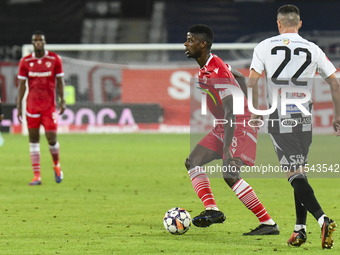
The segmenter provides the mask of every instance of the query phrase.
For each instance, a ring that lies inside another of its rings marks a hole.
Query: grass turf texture
[[[203,229],[192,226],[187,233],[181,236],[172,235],[164,230],[162,220],[165,212],[172,207],[179,206],[186,208],[193,218],[205,208],[195,194],[184,166],[184,161],[190,150],[189,135],[122,134],[118,135],[59,135],[61,147],[61,162],[65,177],[61,184],[55,184],[51,158],[49,154],[46,139],[41,136],[41,169],[43,186],[27,186],[32,177],[32,173],[28,151],[28,138],[16,135],[3,134],[6,143],[0,148],[1,166],[0,247],[1,254],[114,254],[167,253],[227,254],[320,254],[324,252],[338,254],[340,250],[340,235],[335,231],[335,248],[329,251],[322,251],[319,226],[312,216],[308,216],[307,226],[308,240],[301,248],[287,247],[286,241],[291,235],[295,222],[295,212],[293,204],[293,190],[285,178],[252,178],[246,179],[252,186],[274,220],[279,224],[281,232],[279,236],[251,236],[243,237],[242,233],[259,225],[256,217],[246,209],[222,179],[212,178],[211,184],[218,206],[227,216],[226,222]],[[310,182],[320,203],[327,214],[340,223],[339,208],[340,193],[338,187],[338,179],[309,178]],[[338,139],[333,136],[314,136],[309,159],[310,163],[322,163],[333,164],[338,163]],[[258,152],[257,163],[272,164],[277,165],[277,161],[269,135],[261,135],[258,140]]]

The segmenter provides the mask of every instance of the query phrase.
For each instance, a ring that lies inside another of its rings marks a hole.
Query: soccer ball
[[[166,212],[163,221],[165,229],[172,234],[179,235],[186,233],[189,229],[191,225],[191,217],[189,213],[184,209],[180,207],[174,207]]]

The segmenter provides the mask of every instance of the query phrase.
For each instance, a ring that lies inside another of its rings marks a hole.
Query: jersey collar
[[[206,68],[206,65],[207,67],[209,63],[213,57],[213,54],[210,53],[210,56],[205,64],[201,69],[201,70],[205,68]]]
[[[293,35],[297,36],[301,36],[297,33],[281,33],[283,34],[279,34],[283,36],[286,35],[295,36]]]
[[[45,57],[45,56],[48,55],[48,51],[47,50],[45,50],[45,53],[44,56],[40,58],[40,59]],[[32,53],[32,57],[34,57],[34,58],[38,58],[35,56],[35,52]],[[39,58],[38,59],[39,59]]]

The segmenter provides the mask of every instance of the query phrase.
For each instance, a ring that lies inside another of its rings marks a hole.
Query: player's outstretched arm
[[[246,97],[247,97],[247,86],[245,76],[236,69],[231,66],[230,65],[231,72],[236,79],[236,80],[240,86],[242,90]]]
[[[17,100],[17,117],[20,123],[22,123],[21,119],[22,117],[22,102],[26,89],[26,80],[24,79],[19,79],[18,97]]]
[[[66,108],[66,105],[64,95],[64,86],[65,86],[63,77],[57,77],[57,84],[58,92],[60,99],[58,110],[60,115],[63,114]]]
[[[340,84],[334,72],[333,74],[325,79],[326,81],[330,86],[331,93],[334,106],[333,125],[335,132],[337,132],[337,136],[340,135]]]

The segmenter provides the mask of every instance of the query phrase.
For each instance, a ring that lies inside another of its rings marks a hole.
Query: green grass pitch
[[[46,139],[41,137],[41,159],[42,186],[27,186],[32,177],[28,147],[28,138],[18,135],[3,134],[6,143],[0,149],[0,166],[1,174],[0,191],[1,195],[0,212],[0,254],[160,254],[164,253],[183,254],[320,254],[340,254],[340,235],[335,231],[335,244],[333,250],[323,251],[321,247],[320,228],[312,216],[308,216],[307,226],[308,238],[307,243],[298,248],[288,247],[286,241],[291,235],[295,222],[293,199],[293,191],[283,174],[278,178],[245,178],[253,188],[272,217],[279,225],[281,232],[279,236],[251,236],[243,237],[242,233],[259,225],[256,217],[246,209],[221,178],[211,178],[211,185],[218,206],[227,216],[226,222],[203,229],[192,226],[186,234],[179,236],[172,235],[165,230],[162,222],[165,212],[172,207],[179,206],[186,208],[193,218],[205,208],[194,192],[184,166],[184,161],[190,151],[190,135],[157,134],[77,135],[58,135],[61,146],[61,164],[65,178],[61,184],[55,184],[51,158],[49,154]],[[339,179],[335,178],[309,178],[310,182],[320,203],[327,214],[340,223],[340,191],[338,187]],[[309,159],[310,164],[339,164],[339,139],[334,136],[314,136]],[[269,164],[278,165],[272,144],[268,135],[260,135],[258,139],[257,164]]]

